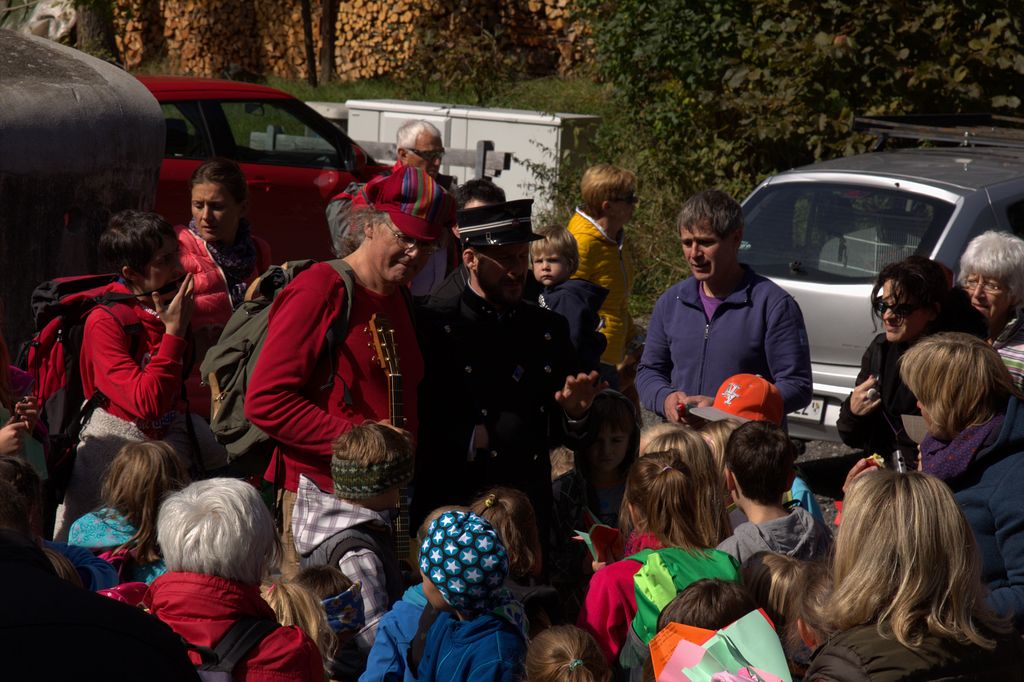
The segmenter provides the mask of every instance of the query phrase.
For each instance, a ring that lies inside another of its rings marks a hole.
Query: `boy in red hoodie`
[[[56,526],[57,539],[66,538],[68,529],[78,517],[98,507],[102,474],[124,442],[165,438],[182,413],[183,362],[187,345],[185,338],[192,311],[192,275],[186,275],[180,263],[178,243],[172,226],[158,214],[126,209],[112,217],[99,242],[100,255],[121,277],[107,287],[108,294],[124,296],[112,304],[95,306],[89,313],[84,326],[80,363],[84,395],[96,406],[82,431],[74,466]]]

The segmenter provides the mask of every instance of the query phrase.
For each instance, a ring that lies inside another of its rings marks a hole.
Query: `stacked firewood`
[[[484,23],[498,25],[514,49],[522,54],[531,73],[566,73],[587,58],[590,38],[585,27],[572,16],[572,0],[515,0],[497,5],[490,0],[463,0],[457,4],[447,0],[334,0],[334,63],[336,79],[351,80],[400,74],[411,60],[431,59],[422,49],[424,31],[433,32],[433,45],[461,39],[466,21],[446,21],[453,11],[485,19]],[[304,77],[307,73],[300,0],[251,0],[243,4],[235,0],[115,0],[115,22],[122,59],[130,70],[145,61],[164,60],[169,69],[196,76],[217,77],[229,68],[269,75]],[[319,55],[322,0],[310,0],[315,52]]]
[[[430,2],[402,0],[340,0],[336,8],[335,41],[335,65],[338,78],[346,81],[387,75],[395,73],[414,56],[417,39],[416,32],[419,22],[424,15],[428,15]]]

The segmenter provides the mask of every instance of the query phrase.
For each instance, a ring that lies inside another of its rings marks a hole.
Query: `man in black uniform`
[[[586,413],[594,396],[603,388],[595,372],[580,375],[564,317],[522,300],[529,264],[529,242],[540,237],[531,230],[532,200],[521,200],[457,211],[463,250],[462,258],[470,279],[461,294],[443,298],[433,297],[417,310],[417,326],[426,373],[420,385],[420,424],[411,518],[414,529],[433,508],[447,504],[465,504],[490,485],[504,485],[523,490],[534,504],[542,539],[546,539],[552,499],[548,450],[554,445],[572,442],[586,431]]]

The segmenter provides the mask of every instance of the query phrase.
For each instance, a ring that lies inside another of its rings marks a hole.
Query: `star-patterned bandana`
[[[507,552],[489,522],[473,513],[451,511],[443,514],[431,523],[419,553],[421,570],[438,589],[449,604],[462,614],[474,615],[490,609],[508,574]]]

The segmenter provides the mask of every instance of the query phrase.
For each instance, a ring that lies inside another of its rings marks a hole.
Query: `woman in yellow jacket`
[[[631,397],[636,394],[632,384],[643,341],[643,333],[634,323],[627,307],[634,277],[633,253],[625,237],[624,227],[633,216],[637,200],[635,174],[629,171],[606,163],[587,168],[581,183],[582,205],[576,209],[567,227],[577,241],[580,257],[579,266],[573,277],[587,280],[608,289],[609,293],[600,310],[603,326],[601,330],[608,343],[601,362],[617,369],[620,390]]]

